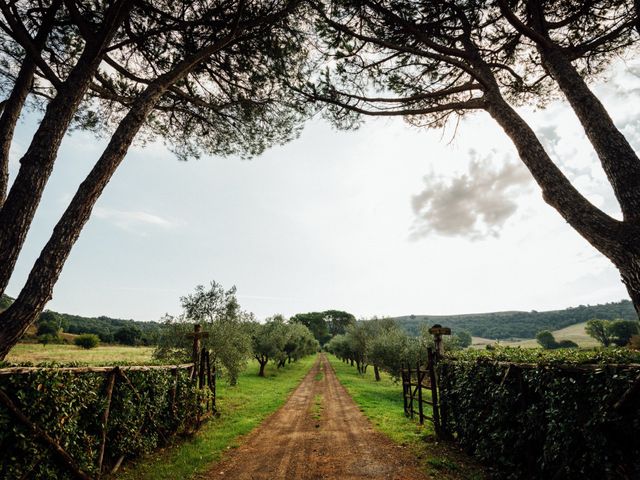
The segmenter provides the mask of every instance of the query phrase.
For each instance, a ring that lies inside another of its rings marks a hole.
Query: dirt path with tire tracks
[[[335,479],[343,480],[374,479],[420,480],[430,478],[418,471],[414,457],[380,433],[376,432],[338,380],[326,357],[322,354],[283,407],[271,416],[249,435],[238,449],[225,456],[222,462],[214,466],[204,478],[212,479],[247,480],[268,480],[285,479],[290,480]]]

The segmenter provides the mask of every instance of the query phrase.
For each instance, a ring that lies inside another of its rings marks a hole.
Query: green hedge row
[[[91,476],[96,474],[102,435],[102,421],[105,408],[108,373],[76,373],[54,370],[41,370],[24,374],[0,375],[0,388],[31,421],[49,434],[75,461],[81,470]],[[178,377],[170,370],[152,370],[148,371],[127,371],[126,375],[140,396],[141,401],[123,378],[116,377],[110,408],[104,464],[107,470],[116,463],[121,456],[130,459],[152,450],[163,443],[163,438],[193,429],[199,414],[204,415],[205,390],[197,390],[188,377],[188,370],[178,370]],[[0,404],[0,479],[32,478],[37,479],[65,479],[73,477],[48,447],[34,438],[30,431],[11,414],[6,407]],[[173,394],[176,377],[175,400]]]
[[[453,359],[445,359],[439,365],[440,390],[447,428],[465,449],[495,469],[492,478],[513,479],[640,479],[640,398],[632,398],[617,410],[613,407],[639,378],[640,370],[637,366],[611,366],[623,362],[631,363],[638,359],[638,354],[623,350],[592,352],[555,352],[550,355],[516,349],[501,349],[493,352],[470,352]],[[601,364],[593,369],[574,368],[585,363]],[[508,364],[509,360],[521,363]]]

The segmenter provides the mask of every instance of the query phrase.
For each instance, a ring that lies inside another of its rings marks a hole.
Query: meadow
[[[121,363],[142,364],[152,363],[152,357],[153,347],[137,347],[117,345],[102,345],[92,349],[84,349],[74,345],[66,344],[51,344],[45,345],[34,343],[19,343],[11,350],[6,359],[9,363],[31,363],[54,362],[63,363],[78,362],[93,365],[100,365],[111,364],[115,362]]]

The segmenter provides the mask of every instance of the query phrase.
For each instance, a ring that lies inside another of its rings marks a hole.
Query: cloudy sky
[[[261,318],[277,313],[288,315],[315,310],[344,309],[358,316],[465,313],[504,310],[541,310],[627,299],[616,269],[546,205],[507,137],[486,114],[477,114],[461,122],[454,139],[451,131],[429,131],[408,126],[399,119],[374,119],[355,132],[337,132],[321,119],[310,121],[299,139],[248,162],[233,158],[207,158],[186,162],[178,162],[161,143],[134,147],[108,186],[65,267],[48,308],[75,314],[156,320],[166,312],[179,313],[179,297],[190,292],[196,285],[215,280],[228,287],[236,284],[241,305]],[[584,194],[608,213],[620,216],[612,193],[581,128],[566,105],[558,101],[544,110],[522,110],[556,161]],[[72,194],[100,154],[105,142],[77,131],[67,137],[7,293],[17,295],[35,259]],[[640,66],[622,65],[595,89],[636,149],[640,148]],[[22,121],[12,153],[14,175],[38,119],[34,112]]]

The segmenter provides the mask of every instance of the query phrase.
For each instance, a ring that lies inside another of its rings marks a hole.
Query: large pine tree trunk
[[[0,295],[3,294],[9,281],[47,182],[50,176],[60,144],[76,111],[89,87],[93,76],[101,61],[104,48],[110,41],[126,13],[125,5],[129,4],[129,0],[123,0],[112,5],[107,16],[106,24],[96,39],[87,43],[80,59],[47,107],[43,118],[27,151],[20,161],[21,165],[19,172],[0,211]]]
[[[166,83],[150,86],[134,105],[119,125],[102,155],[85,180],[81,184],[34,265],[25,285],[12,305],[6,310],[0,313],[0,359],[4,358],[10,349],[19,339],[42,311],[52,295],[53,288],[71,251],[90,215],[94,206],[113,174],[124,158],[137,133],[142,126],[148,114],[167,87]]]
[[[156,104],[169,87],[189,73],[194,66],[214,52],[229,45],[231,40],[230,36],[178,63],[174,69],[159,77],[138,96],[127,114],[120,123],[99,160],[81,185],[55,228],[51,237],[45,246],[30,273],[25,285],[12,305],[0,315],[0,361],[4,358],[8,352],[42,311],[52,295],[53,288],[72,249],[89,217],[96,202],[117,168],[124,158],[137,133]]]
[[[625,137],[616,126],[605,108],[589,88],[583,79],[569,60],[563,53],[557,50],[547,51],[540,49],[545,66],[561,89],[583,127],[587,137],[594,148],[613,189],[622,211],[625,220],[640,222],[640,159]]]
[[[640,319],[640,244],[636,248],[636,254],[632,256],[630,254],[628,260],[617,267],[621,274],[621,278],[627,289],[627,291],[632,301],[639,319]]]
[[[17,122],[33,83],[36,66],[32,58],[27,54],[24,59],[15,81],[14,87],[4,105],[0,119],[0,209],[3,204],[7,194],[9,179],[9,173],[8,169],[10,148]],[[55,0],[49,8],[33,42],[39,54],[42,50],[52,27],[55,16],[61,4],[61,0]]]
[[[512,141],[518,152],[519,156],[541,189],[544,201],[557,210],[568,223],[572,227],[594,247],[613,262],[620,272],[637,312],[640,312],[640,282],[638,282],[637,268],[640,257],[640,222],[632,220],[633,215],[626,216],[623,221],[614,219],[588,201],[575,187],[551,159],[533,130],[511,106],[504,99],[493,73],[477,52],[470,52],[474,57],[474,65],[482,77],[485,85],[484,108],[502,128]],[[630,201],[637,193],[624,192],[625,188],[634,188],[635,183],[618,182],[618,188],[622,188],[622,195]],[[617,147],[622,154],[627,155],[629,162],[633,163],[621,142],[617,142]],[[616,171],[615,178],[622,172]]]

